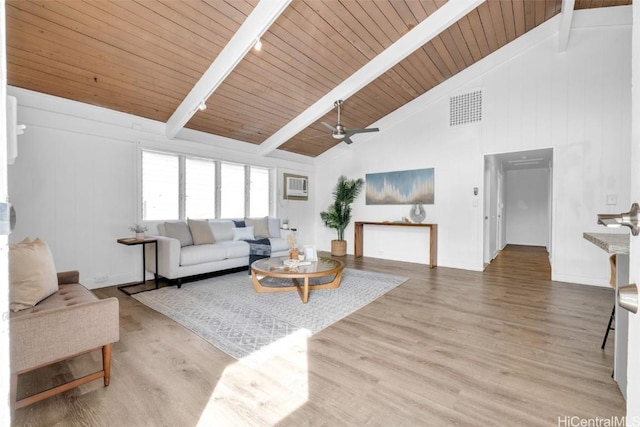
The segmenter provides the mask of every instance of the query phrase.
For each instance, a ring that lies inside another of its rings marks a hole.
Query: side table
[[[118,286],[118,289],[130,296],[142,292],[158,289],[159,284],[157,270],[158,260],[157,239],[153,238],[146,238],[140,239],[133,237],[135,238],[121,238],[117,239],[117,243],[129,246],[142,245],[142,281]],[[155,279],[155,288],[145,289],[133,292],[128,291],[127,288],[141,285],[146,283],[145,277],[146,275],[145,246],[149,244],[155,245],[155,263],[156,267],[154,275]]]

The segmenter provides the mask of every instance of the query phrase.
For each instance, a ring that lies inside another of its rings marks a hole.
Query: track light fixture
[[[198,110],[202,111],[206,110],[207,107],[204,101],[201,101],[201,102],[198,107]]]
[[[256,51],[260,51],[262,47],[262,43],[260,39],[261,38],[257,38],[255,44],[254,43],[254,48]]]

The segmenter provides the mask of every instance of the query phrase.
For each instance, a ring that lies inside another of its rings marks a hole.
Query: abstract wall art
[[[421,169],[380,173],[366,174],[366,205],[425,204],[434,204],[434,168]]]

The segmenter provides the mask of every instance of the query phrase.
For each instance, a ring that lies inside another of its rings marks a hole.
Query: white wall
[[[631,7],[576,11],[567,53],[557,53],[557,32],[559,17],[552,19],[376,123],[382,132],[355,137],[352,146],[342,145],[319,157],[316,164],[316,202],[320,209],[330,201],[330,191],[339,174],[364,178],[366,173],[435,167],[435,204],[426,207],[427,221],[439,223],[438,264],[442,266],[482,270],[482,208],[475,206],[473,187],[483,187],[483,155],[554,147],[553,202],[553,279],[608,286],[607,254],[582,238],[583,231],[605,231],[595,220],[597,213],[628,211],[629,178]],[[453,129],[448,128],[448,96],[482,88],[484,95],[483,124]],[[409,206],[366,206],[362,197],[354,205],[354,220],[395,220],[407,214]],[[391,233],[377,247],[368,246],[371,257],[381,250],[408,261],[414,261],[416,253],[424,250],[420,242],[407,241],[397,246]],[[333,232],[319,224],[316,243],[321,249],[328,249]],[[606,194],[618,194],[618,205],[606,206]],[[368,244],[365,230],[365,255]],[[348,251],[353,251],[351,236]],[[352,226],[346,234],[352,236]]]
[[[275,153],[276,159],[257,156],[256,146],[187,130],[182,131],[177,140],[167,140],[164,135],[164,124],[114,111],[11,87],[8,93],[18,98],[18,121],[27,125],[25,134],[19,137],[17,161],[9,167],[9,197],[17,212],[17,224],[10,241],[40,237],[50,245],[59,271],[70,269],[79,269],[82,283],[91,288],[141,280],[141,247],[127,247],[116,243],[117,238],[131,235],[128,227],[139,221],[140,146],[211,157],[227,161],[247,163],[273,168],[277,184],[274,214],[289,218],[292,225],[300,228],[302,243],[312,242],[314,205],[312,196],[306,203],[282,201],[281,184],[283,173],[313,175],[312,159],[281,152]],[[109,276],[106,282],[95,282],[96,276]]]
[[[505,217],[506,221],[506,244],[541,246],[548,247],[549,225],[549,169],[536,168],[538,169],[512,170],[507,170],[505,183],[506,189]]]

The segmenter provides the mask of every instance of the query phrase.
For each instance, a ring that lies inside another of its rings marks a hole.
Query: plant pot
[[[331,243],[331,255],[334,256],[345,256],[346,254],[347,245],[347,241],[345,240],[332,240]]]
[[[143,240],[145,237],[145,233],[143,232],[136,232],[135,234],[135,238],[141,240]]]

